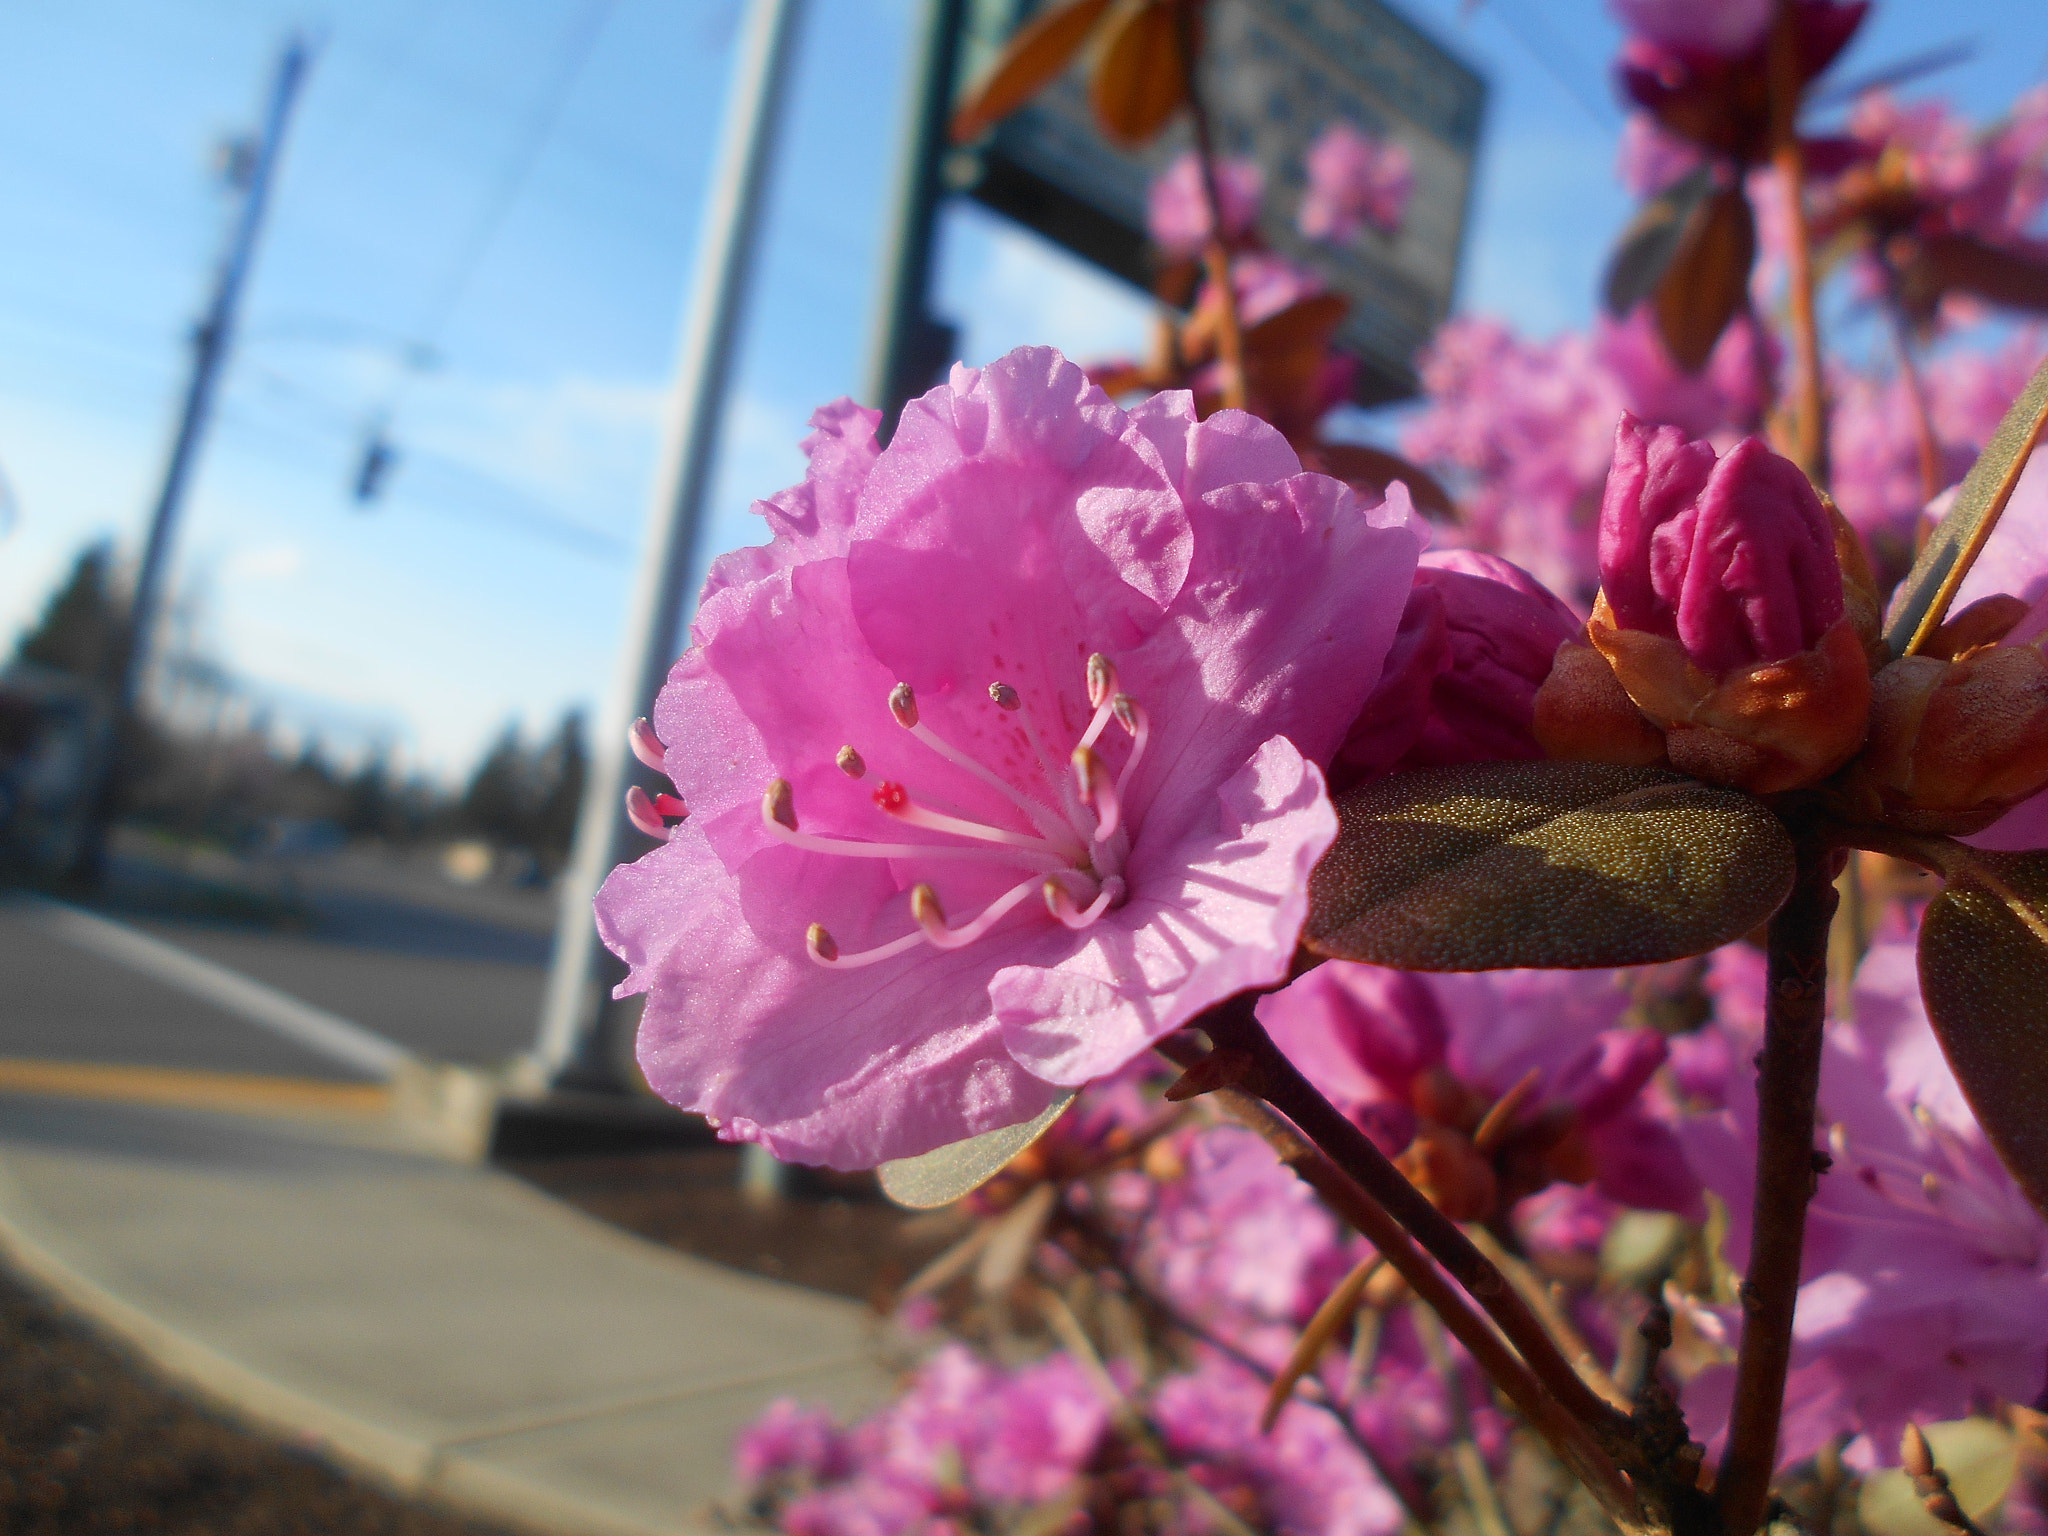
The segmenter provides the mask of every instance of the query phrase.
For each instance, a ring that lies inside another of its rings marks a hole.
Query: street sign
[[[1417,390],[1413,358],[1448,312],[1455,286],[1486,89],[1482,77],[1378,0],[1211,0],[1202,81],[1221,153],[1255,158],[1267,176],[1259,234],[1271,250],[1316,273],[1353,305],[1335,343],[1363,363],[1356,397],[1366,405],[1404,398]],[[1133,154],[1108,143],[1095,127],[1078,67],[1003,122],[985,141],[956,153],[946,169],[950,185],[1121,277],[1149,289],[1153,278],[1144,231],[1147,184],[1192,142],[1185,117],[1153,144]],[[1369,228],[1336,245],[1308,241],[1294,225],[1305,182],[1304,155],[1321,131],[1338,120],[1407,147],[1415,186],[1403,225],[1392,237]],[[959,77],[963,90],[977,80],[1020,21],[1039,7],[1035,0],[971,0]]]

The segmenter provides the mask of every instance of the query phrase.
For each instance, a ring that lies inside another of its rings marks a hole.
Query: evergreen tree
[[[525,843],[529,835],[529,819],[534,799],[531,788],[531,765],[521,741],[519,723],[510,723],[483,758],[471,778],[461,804],[463,819],[474,831],[503,843]]]
[[[581,709],[571,708],[564,714],[552,738],[541,754],[537,777],[545,792],[534,816],[532,847],[549,870],[559,869],[567,860],[587,776],[588,758],[584,740],[584,718]]]
[[[109,686],[116,682],[126,643],[126,605],[112,590],[112,546],[102,541],[80,552],[66,581],[51,596],[36,627],[23,635],[14,652],[18,661],[36,664]]]

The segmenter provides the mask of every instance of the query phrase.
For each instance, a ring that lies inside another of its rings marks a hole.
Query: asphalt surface
[[[354,852],[284,865],[173,861],[133,838],[124,841],[100,914],[341,1017],[430,1059],[480,1066],[499,1064],[532,1043],[555,916],[552,898],[542,889],[463,888],[447,882],[429,862]],[[122,1064],[350,1080],[361,1073],[163,982],[56,939],[23,912],[0,905],[0,1057]]]

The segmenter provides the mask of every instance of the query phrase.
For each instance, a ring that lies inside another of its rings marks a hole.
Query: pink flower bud
[[[1672,427],[1651,429],[1627,415],[1617,428],[1615,455],[1602,506],[1598,549],[1602,586],[1617,627],[1676,639],[1692,664],[1711,676],[1786,659],[1814,647],[1845,614],[1843,580],[1830,519],[1802,470],[1751,437],[1717,461],[1711,446]]]
[[[1583,631],[1572,611],[1524,570],[1497,556],[1464,549],[1426,554],[1379,682],[1331,769],[1331,784],[1339,790],[1388,771],[1477,761],[1531,759],[1544,755],[1532,729],[1533,704],[1560,644]]]

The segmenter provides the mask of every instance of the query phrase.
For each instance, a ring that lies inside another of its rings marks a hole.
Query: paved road
[[[532,1042],[554,918],[546,892],[451,887],[428,867],[354,854],[288,869],[221,865],[177,873],[134,855],[131,841],[103,915],[357,1025],[423,1057],[474,1065],[500,1063]],[[28,913],[0,908],[0,1057],[100,1062],[348,1079],[364,1070],[294,1042],[172,985],[57,937]],[[202,876],[213,889],[232,888],[298,914],[288,925],[168,916],[195,904],[179,896]]]

